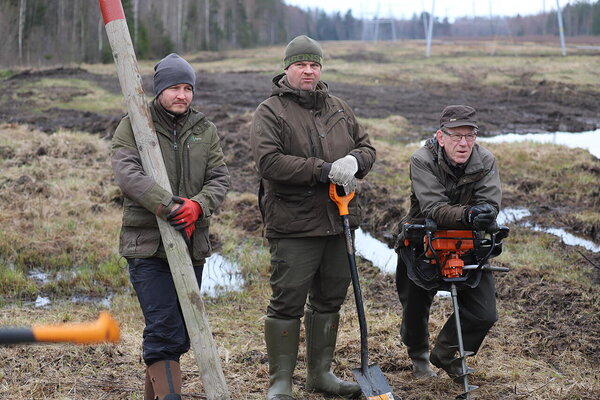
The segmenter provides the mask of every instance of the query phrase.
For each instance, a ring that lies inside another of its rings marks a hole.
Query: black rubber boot
[[[414,349],[410,347],[407,347],[408,354],[411,359],[413,366],[413,373],[415,377],[419,379],[431,377],[437,377],[437,373],[433,371],[430,366],[430,355],[428,349]]]
[[[269,364],[270,384],[267,395],[267,400],[295,400],[292,396],[292,380],[297,358],[299,341],[300,319],[284,320],[267,317],[265,320],[265,340],[267,349]]]
[[[361,394],[360,386],[356,383],[344,381],[336,377],[330,370],[336,344],[339,320],[339,313],[317,313],[311,310],[305,310],[304,320],[306,333],[307,357],[307,378],[306,387],[308,391],[319,392],[328,394],[354,398]]]
[[[181,389],[182,383],[180,366],[178,362],[167,360],[155,362],[146,369],[149,375],[154,393],[154,399],[161,400],[181,400]]]

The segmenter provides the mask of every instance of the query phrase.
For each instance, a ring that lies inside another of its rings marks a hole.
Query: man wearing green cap
[[[335,348],[340,317],[339,312],[351,280],[342,227],[337,206],[329,199],[328,190],[330,182],[341,185],[348,194],[356,189],[356,180],[365,177],[375,161],[375,151],[367,135],[357,121],[352,110],[343,100],[329,94],[328,87],[320,78],[324,55],[319,44],[308,36],[298,36],[289,43],[285,51],[284,72],[272,78],[272,95],[258,106],[252,121],[251,141],[255,163],[260,174],[259,205],[263,219],[265,235],[269,242],[271,255],[271,297],[265,321],[265,338],[269,361],[270,384],[267,400],[292,400],[292,378],[298,352],[300,321],[303,315],[306,335],[307,390],[348,397],[360,395],[360,385],[339,379],[330,370]],[[358,227],[361,217],[357,196],[349,204],[351,227]]]

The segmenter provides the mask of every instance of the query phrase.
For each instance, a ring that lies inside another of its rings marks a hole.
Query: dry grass
[[[36,323],[92,320],[102,306],[98,303],[75,303],[68,300],[71,295],[85,293],[102,297],[111,292],[110,310],[121,324],[122,338],[118,345],[79,346],[66,344],[0,347],[0,397],[4,399],[141,399],[144,366],[141,357],[142,316],[116,249],[120,223],[119,192],[113,182],[108,159],[108,143],[90,135],[74,132],[60,132],[51,136],[24,126],[1,124],[0,129],[0,198],[3,204],[0,216],[0,326],[26,326]],[[500,320],[488,336],[479,355],[468,362],[477,369],[472,381],[481,387],[472,398],[491,400],[509,399],[564,400],[600,398],[599,348],[600,326],[600,275],[581,254],[600,264],[600,257],[562,244],[552,236],[513,226],[504,252],[495,262],[512,268],[512,272],[497,279]],[[451,81],[470,75],[484,85],[509,84],[525,76],[568,82],[585,87],[598,76],[596,55],[584,54],[567,59],[560,58],[556,46],[540,47],[525,43],[490,43],[435,43],[433,59],[424,60],[422,42],[364,44],[327,42],[327,78],[385,84],[428,84]],[[268,366],[262,332],[264,315],[270,293],[268,285],[268,248],[260,236],[255,193],[231,193],[211,228],[221,253],[239,264],[247,284],[243,292],[230,293],[215,299],[206,299],[206,307],[233,399],[263,399],[268,385]],[[566,206],[550,216],[562,226],[579,226],[579,231],[597,232],[600,228],[597,185],[599,161],[585,152],[556,146],[521,144],[486,144],[498,157],[504,188],[506,206],[528,206],[533,212],[548,203]],[[398,396],[407,399],[449,399],[461,390],[446,377],[417,381],[412,377],[409,360],[399,337],[400,309],[392,276],[382,275],[362,259],[359,263],[369,326],[371,361],[379,364]],[[368,178],[369,194],[379,195],[383,207],[408,206],[408,157],[418,146],[403,144],[413,140],[412,129],[400,115],[381,119],[362,120],[378,151],[378,161]],[[278,71],[281,47],[216,53],[197,53],[189,57],[199,71],[259,71],[271,74]],[[342,321],[334,369],[342,378],[351,379],[351,369],[360,365],[358,325],[351,291],[342,309]],[[204,399],[204,389],[192,354],[182,358],[185,398]],[[293,382],[297,399],[320,400],[326,397],[304,391],[305,359],[303,342]],[[448,299],[435,299],[429,326],[433,339],[452,310]],[[51,283],[40,283],[27,274],[35,268],[49,274]],[[39,295],[50,296],[52,305],[36,309],[30,303]],[[84,66],[97,74],[115,74],[113,65]],[[150,75],[153,62],[142,62],[141,73]],[[546,55],[533,62],[525,56],[534,53]]]

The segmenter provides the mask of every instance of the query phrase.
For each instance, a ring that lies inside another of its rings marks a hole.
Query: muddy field
[[[600,361],[600,289],[600,253],[584,252],[555,241],[542,250],[561,257],[542,265],[497,277],[500,320],[491,332],[474,364],[477,370],[473,383],[481,386],[477,399],[600,399],[600,377],[597,366]],[[467,103],[477,106],[484,136],[507,132],[582,131],[600,128],[600,96],[590,88],[533,78],[532,73],[524,73],[507,86],[480,85],[487,72],[464,74],[459,84],[425,84],[422,80],[394,85],[392,76],[385,85],[330,83],[331,92],[347,100],[360,118],[384,118],[395,115],[405,117],[412,130],[391,140],[405,143],[427,136],[437,128],[439,111],[449,103]],[[39,350],[40,358],[33,357],[26,346],[0,353],[1,359],[0,392],[6,399],[41,398],[90,399],[138,399],[143,377],[139,351],[141,323],[137,310],[123,312],[124,341],[116,347],[78,348],[60,347],[60,351]],[[233,192],[255,194],[258,180],[251,158],[248,135],[252,111],[269,94],[271,75],[255,72],[199,73],[194,105],[218,126],[231,174]],[[215,338],[233,351],[223,353],[226,364],[225,374],[236,399],[263,399],[268,378],[265,351],[260,332],[266,297],[264,284],[248,284],[248,298],[222,298],[208,304],[211,320],[216,321]],[[92,73],[84,68],[61,68],[23,71],[0,83],[0,122],[28,124],[49,134],[64,129],[95,133],[108,140],[122,116],[54,107],[32,107],[38,91],[22,89],[24,82],[32,83],[44,78],[89,81],[116,95],[121,92],[116,77]],[[398,337],[399,307],[392,275],[379,275],[378,270],[361,259],[360,266],[370,318],[377,321],[371,329],[371,357],[378,362],[394,388],[403,399],[446,399],[459,392],[446,378],[417,382],[411,375],[409,361]],[[600,221],[575,219],[574,214],[600,208],[600,189],[583,199],[554,192],[552,197],[534,191],[544,183],[513,171],[506,172],[503,207],[527,206],[533,213],[531,221],[563,227],[591,240],[600,241]],[[383,241],[390,241],[389,234],[406,211],[403,205],[407,193],[395,194],[384,183],[367,180],[361,187],[366,216],[364,228]],[[343,310],[343,329],[334,367],[349,379],[349,369],[359,364],[359,345],[350,294]],[[248,237],[260,237],[261,225],[257,205],[246,197],[227,201],[224,214],[235,210],[238,225]],[[184,358],[184,392],[191,398],[203,399],[201,381],[191,358]],[[83,90],[67,86],[42,94],[51,101],[66,102],[81,95]],[[450,311],[449,302],[440,301],[433,305],[431,328],[437,331]],[[600,161],[588,158],[576,167],[600,181]],[[577,273],[586,278],[586,283],[571,279],[547,279],[549,269]],[[514,247],[527,250],[526,234],[517,227],[512,238]],[[235,331],[219,320],[239,312],[250,316],[237,322]],[[294,383],[303,397],[304,359],[301,355]],[[396,160],[383,157],[374,168],[382,175]],[[31,179],[2,186],[27,192]],[[151,76],[143,75],[145,90],[151,94]],[[3,149],[0,158],[11,159],[11,150]],[[118,207],[119,199],[113,199],[103,207]],[[34,320],[42,310],[25,311]],[[319,400],[324,397],[306,394],[305,400]],[[11,309],[0,310],[0,316],[10,316]],[[365,53],[343,55],[354,60]],[[374,54],[382,64],[388,62],[384,56]],[[214,236],[216,249],[220,239]]]

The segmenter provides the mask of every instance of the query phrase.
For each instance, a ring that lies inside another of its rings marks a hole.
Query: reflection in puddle
[[[573,148],[582,148],[586,149],[597,158],[600,158],[600,128],[599,130],[576,133],[563,132],[545,133],[513,134],[513,133],[500,135],[492,137],[482,137],[477,139],[477,141],[496,143],[505,142],[510,142],[531,141],[541,143],[550,143],[562,145]]]
[[[237,265],[228,261],[218,253],[213,253],[206,261],[203,271],[201,293],[211,297],[215,297],[228,291],[239,291],[244,283]]]

